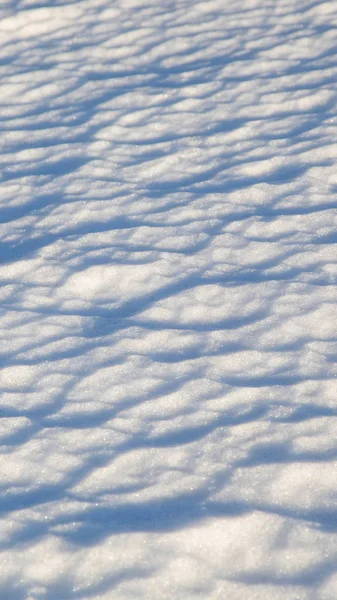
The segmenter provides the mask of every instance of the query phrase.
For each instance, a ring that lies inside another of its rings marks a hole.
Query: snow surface
[[[337,120],[337,1],[289,0],[2,0],[0,7],[0,197],[1,391],[0,599],[7,600],[184,600],[188,599],[267,600],[337,600],[337,254]]]

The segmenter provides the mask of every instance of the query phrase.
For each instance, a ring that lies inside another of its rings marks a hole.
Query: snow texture
[[[224,600],[337,600],[337,254],[337,118],[337,1],[291,0],[7,0],[0,2],[0,196],[1,392],[0,598],[6,600]]]

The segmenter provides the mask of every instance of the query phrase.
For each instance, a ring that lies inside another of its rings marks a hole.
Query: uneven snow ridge
[[[0,196],[1,392],[0,598],[6,600],[337,600],[337,253],[337,85],[337,1],[293,0],[53,0],[11,0],[0,3]]]

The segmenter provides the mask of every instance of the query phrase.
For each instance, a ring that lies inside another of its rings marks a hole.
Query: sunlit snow
[[[0,331],[1,337],[0,600],[336,600],[337,596],[337,47],[337,0],[52,0],[7,0],[0,2]]]

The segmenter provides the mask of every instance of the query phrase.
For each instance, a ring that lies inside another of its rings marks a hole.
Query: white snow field
[[[0,460],[0,600],[337,600],[337,0],[1,0],[0,5],[0,231],[1,355]]]

